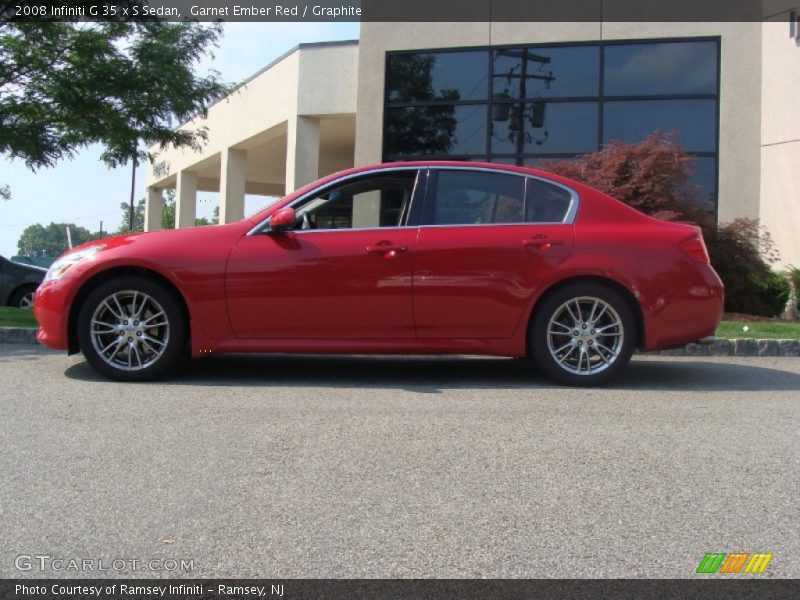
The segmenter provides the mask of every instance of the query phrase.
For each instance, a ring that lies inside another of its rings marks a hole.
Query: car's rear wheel
[[[591,386],[605,383],[617,375],[630,361],[636,342],[636,326],[633,312],[625,299],[617,292],[609,287],[595,283],[576,283],[562,288],[545,298],[537,309],[530,333],[529,346],[533,351],[533,358],[542,371],[554,380],[567,385]]]
[[[38,286],[34,284],[29,284],[22,286],[13,292],[9,299],[9,306],[12,307],[26,309],[31,309],[33,306],[34,296]]]
[[[127,276],[111,280],[99,286],[89,294],[80,309],[77,326],[78,341],[82,352],[90,364],[100,373],[112,379],[124,381],[142,381],[157,378],[170,369],[181,357],[186,344],[187,332],[183,311],[173,293],[158,283],[144,277]]]

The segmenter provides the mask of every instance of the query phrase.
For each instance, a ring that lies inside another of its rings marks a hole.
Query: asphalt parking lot
[[[19,555],[112,560],[162,561],[158,567],[131,566],[94,575],[216,577],[691,577],[706,552],[762,551],[775,554],[763,577],[800,577],[799,481],[800,358],[702,358],[637,357],[617,386],[601,389],[570,389],[553,386],[521,361],[500,359],[319,357],[230,357],[192,363],[168,382],[118,385],[101,379],[81,359],[33,347],[0,345],[0,577],[85,576],[91,573],[15,568]],[[165,572],[163,565],[166,558],[193,560],[192,570]]]

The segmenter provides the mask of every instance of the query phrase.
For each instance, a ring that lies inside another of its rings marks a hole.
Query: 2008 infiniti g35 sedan
[[[723,313],[723,286],[710,264],[702,237],[697,227],[653,219],[591,188],[558,176],[520,167],[454,162],[411,162],[380,165],[337,173],[297,191],[252,217],[226,225],[125,235],[88,243],[61,256],[52,266],[34,298],[39,342],[52,348],[80,351],[97,371],[115,380],[140,381],[163,375],[185,354],[197,357],[227,353],[475,354],[531,358],[545,374],[563,384],[590,385],[605,382],[624,369],[636,347],[647,350],[676,346],[712,335]]]

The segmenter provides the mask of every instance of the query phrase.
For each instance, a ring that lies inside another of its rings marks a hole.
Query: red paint
[[[61,279],[40,285],[33,310],[40,325],[39,340],[50,348],[67,349],[70,311],[83,286],[112,269],[135,268],[150,271],[171,283],[179,292],[190,314],[192,355],[199,356],[211,352],[382,353],[465,353],[513,356],[525,355],[527,325],[538,300],[551,286],[576,277],[596,277],[616,282],[637,298],[644,326],[641,347],[649,350],[682,344],[712,334],[722,317],[723,287],[713,268],[701,260],[696,227],[654,220],[592,189],[561,177],[522,167],[452,162],[396,163],[380,168],[453,166],[487,168],[533,175],[565,184],[577,192],[581,202],[573,225],[543,225],[537,224],[404,227],[246,235],[254,226],[307,192],[340,177],[375,169],[370,166],[335,174],[295,192],[251,218],[228,225],[155,232],[104,239],[105,249],[69,269]]]

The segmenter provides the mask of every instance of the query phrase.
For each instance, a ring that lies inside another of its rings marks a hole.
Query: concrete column
[[[319,170],[319,119],[297,116],[289,119],[287,126],[286,189],[287,194],[317,179]]]
[[[175,211],[175,228],[195,227],[196,209],[197,175],[192,172],[183,170],[178,172],[177,177],[176,202]]]
[[[161,188],[152,187],[148,187],[146,193],[144,227],[144,231],[154,231],[162,228],[161,224],[161,220],[163,208],[163,192]]]
[[[244,219],[244,203],[246,180],[246,150],[229,148],[222,151],[221,162],[220,195],[220,223],[229,223]]]

